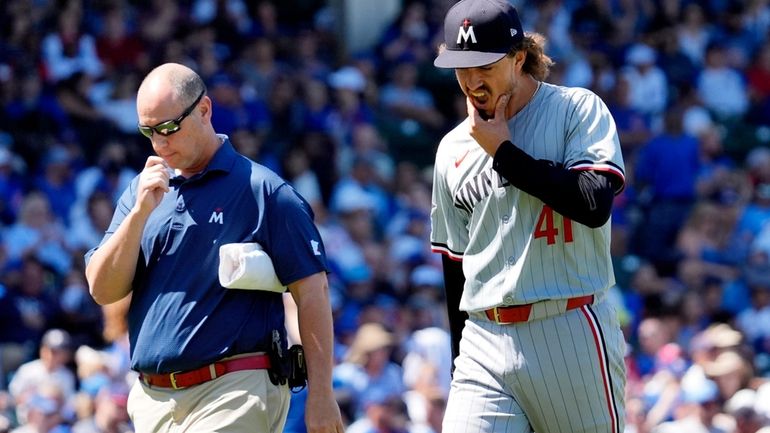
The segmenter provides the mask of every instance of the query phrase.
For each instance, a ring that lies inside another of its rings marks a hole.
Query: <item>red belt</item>
[[[268,354],[259,354],[255,355],[220,361],[218,361],[197,369],[183,372],[176,372],[165,374],[154,374],[140,373],[140,379],[146,384],[151,386],[176,389],[182,389],[197,385],[214,379],[230,372],[245,370],[254,370],[270,368],[270,360]]]
[[[491,321],[501,324],[508,324],[528,321],[534,304],[523,304],[519,305],[497,307],[485,310],[486,317]],[[567,311],[592,303],[594,299],[594,295],[586,295],[567,299],[566,310]]]

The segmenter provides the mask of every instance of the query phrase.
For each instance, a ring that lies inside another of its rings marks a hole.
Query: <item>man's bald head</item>
[[[194,71],[186,66],[175,63],[166,63],[155,68],[146,76],[142,82],[138,91],[138,99],[142,100],[151,99],[164,99],[173,101],[178,104],[185,106],[193,102],[205,89],[205,85],[201,77]]]
[[[149,135],[154,151],[171,167],[181,171],[182,176],[188,176],[202,171],[222,144],[222,140],[217,135],[211,122],[212,108],[211,100],[203,94],[206,90],[204,82],[198,74],[184,65],[173,63],[166,63],[152,70],[143,80],[137,94],[137,112],[140,125],[149,126],[155,133]],[[168,128],[161,132],[156,128],[163,123]]]

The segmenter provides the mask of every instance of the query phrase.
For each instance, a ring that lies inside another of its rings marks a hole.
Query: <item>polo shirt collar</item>
[[[177,175],[169,180],[172,186],[177,186],[187,181],[200,178],[211,172],[221,171],[226,173],[230,171],[235,163],[237,156],[237,154],[227,135],[223,134],[216,134],[223,142],[219,149],[216,152],[209,163],[203,171],[187,179],[179,175]]]
[[[221,139],[223,143],[217,151],[208,165],[201,174],[211,171],[220,171],[229,172],[235,163],[237,155],[233,146],[229,140],[228,136],[224,134],[216,134]]]

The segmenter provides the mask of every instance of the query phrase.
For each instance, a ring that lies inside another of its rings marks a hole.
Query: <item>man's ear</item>
[[[211,118],[212,109],[212,102],[208,95],[204,95],[200,103],[199,104],[198,108],[201,114],[201,118],[207,120],[205,121],[210,122]]]
[[[525,50],[519,50],[521,51],[517,51],[514,57],[515,61],[515,65],[516,69],[522,69],[526,59],[527,55],[527,51]]]

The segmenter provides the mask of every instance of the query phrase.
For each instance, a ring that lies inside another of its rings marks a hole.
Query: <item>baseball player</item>
[[[552,62],[543,49],[544,37],[534,33],[523,33],[516,9],[502,0],[461,0],[448,11],[444,24],[445,40],[434,63],[438,67],[455,69],[457,81],[467,100],[468,117],[442,139],[436,154],[433,190],[431,243],[433,251],[442,253],[455,359],[453,379],[443,425],[444,433],[467,432],[624,432],[624,359],[625,343],[615,312],[604,293],[615,282],[610,257],[610,213],[614,195],[624,188],[624,168],[615,124],[603,101],[587,89],[561,87],[544,82]]]

